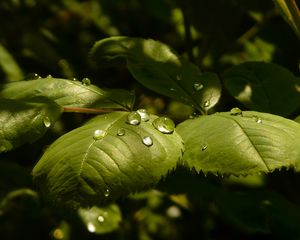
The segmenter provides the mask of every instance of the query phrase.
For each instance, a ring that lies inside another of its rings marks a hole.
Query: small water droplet
[[[51,76],[50,74],[45,77],[48,78],[48,79],[53,77],[52,76],[52,74]]]
[[[180,208],[176,207],[178,206],[172,205],[174,206],[170,206],[166,211],[166,214],[171,218],[177,218],[181,216],[181,212]]]
[[[104,193],[104,196],[107,197],[110,195],[110,190],[108,189],[106,189]]]
[[[148,146],[152,146],[153,145],[153,141],[151,137],[147,136],[145,137],[143,137],[142,141],[144,145]]]
[[[105,219],[104,218],[104,217],[100,215],[101,216],[98,216],[97,220],[101,223],[103,223]]]
[[[262,123],[262,119],[256,116],[253,117],[253,118],[255,122],[261,124]]]
[[[201,83],[194,83],[194,85],[193,86],[196,91],[199,91],[203,89],[204,85]]]
[[[32,79],[37,80],[35,79],[40,79],[42,77],[38,75],[40,74],[34,73],[33,72]]]
[[[87,224],[87,228],[89,232],[94,233],[96,230],[96,228],[92,222],[90,222]]]
[[[128,114],[127,119],[127,123],[131,125],[139,125],[141,121],[141,117],[139,113],[137,112],[132,112]]]
[[[125,134],[125,129],[121,128],[117,130],[117,136],[124,136]]]
[[[141,109],[137,110],[137,111],[140,116],[141,116],[141,120],[147,122],[145,121],[149,121],[150,117],[146,109]]]
[[[82,80],[82,84],[86,86],[92,85],[91,84],[91,82],[89,78],[83,78]]]
[[[176,80],[179,81],[183,78],[182,77],[181,75],[176,75]]]
[[[207,108],[208,107],[210,106],[210,101],[208,100],[206,100],[203,105],[203,106]]]
[[[157,130],[163,133],[171,133],[173,132],[175,128],[175,124],[174,123],[170,118],[164,117],[160,117],[156,119],[155,119],[152,124]]]
[[[201,150],[204,151],[206,150],[208,146],[206,145],[202,145],[202,146]]]
[[[43,123],[46,128],[49,128],[51,126],[51,122],[49,118],[50,117],[44,117],[43,119]]]
[[[230,111],[230,115],[235,116],[242,116],[242,110],[236,107],[232,108]]]
[[[170,91],[176,91],[175,88],[170,88]]]
[[[98,140],[102,139],[105,135],[105,131],[98,129],[94,131],[94,135],[93,136],[94,140]]]

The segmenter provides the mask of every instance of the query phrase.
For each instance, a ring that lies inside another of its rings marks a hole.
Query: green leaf
[[[163,43],[149,39],[148,40],[136,38],[122,37],[111,37],[99,41],[95,44],[92,50],[92,56],[95,61],[100,64],[104,61],[108,61],[120,57],[126,59],[128,68],[136,80],[151,90],[185,103],[194,107],[200,110],[207,110],[214,106],[218,101],[220,97],[221,88],[219,80],[217,75],[213,73],[201,73],[197,66],[179,57],[176,52]]]
[[[14,81],[21,80],[23,77],[23,73],[21,69],[18,64],[13,57],[1,43],[0,45],[0,66],[6,75],[8,81]]]
[[[152,115],[149,121],[142,121],[138,124],[141,118],[135,118],[137,113],[114,112],[109,114],[98,116],[94,118],[83,126],[72,131],[62,136],[51,145],[34,168],[33,173],[34,180],[49,197],[55,201],[60,201],[72,207],[98,205],[102,203],[109,202],[123,195],[133,192],[149,188],[158,182],[162,176],[175,167],[182,154],[182,144],[180,136],[176,132],[170,133],[163,133],[159,131],[150,123],[158,117]],[[133,124],[126,123],[128,120]]]
[[[109,233],[119,228],[119,223],[121,222],[122,218],[121,212],[117,204],[112,204],[107,206],[103,207],[100,208],[95,206],[91,208],[87,209],[81,208],[78,211],[79,214],[87,228],[88,231],[92,233],[100,234],[104,234]]]
[[[51,100],[42,97],[38,97],[27,101],[23,101],[7,99],[0,99],[0,153],[8,151],[25,143],[31,143],[42,137],[47,130],[60,116],[62,112],[62,108]]]
[[[225,86],[231,94],[233,96],[251,110],[266,112],[288,117],[300,107],[300,78],[295,77],[290,71],[276,64],[259,62],[248,62],[234,67],[227,71],[224,76],[224,82]]]
[[[134,95],[125,90],[114,89],[112,90],[103,90],[94,85],[90,84],[89,80],[83,82],[48,77],[46,78],[41,78],[34,80],[11,83],[5,84],[1,86],[0,96],[4,98],[15,99],[25,99],[37,96],[43,96],[52,99],[58,104],[65,107],[84,107],[128,109],[132,108],[134,101]]]
[[[188,120],[180,124],[177,129],[184,141],[185,147],[185,152],[183,158],[183,162],[191,168],[195,168],[197,171],[210,172],[217,174],[225,174],[244,175],[262,172],[271,172],[275,169],[285,167],[293,167],[298,170],[300,166],[300,125],[294,121],[270,114],[251,111],[239,113],[218,113],[213,115],[200,117],[195,119]]]

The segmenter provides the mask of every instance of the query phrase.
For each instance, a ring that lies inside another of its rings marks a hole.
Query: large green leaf
[[[60,116],[62,112],[62,107],[58,105],[54,102],[46,98],[38,97],[27,101],[14,100],[10,99],[0,99],[0,153],[8,151],[25,143],[29,143],[33,142],[44,135],[47,130]]]
[[[120,221],[122,220],[122,217],[121,212],[117,204],[110,204],[112,205],[105,206],[100,208],[95,206],[89,209],[81,208],[78,211],[79,214],[87,228],[88,231],[92,233],[99,234],[103,234],[111,232],[117,229],[118,229]]]
[[[190,105],[201,110],[207,110],[215,105],[218,101],[220,97],[221,87],[217,75],[213,73],[201,73],[197,66],[181,58],[171,49],[165,44],[149,39],[147,40],[138,38],[120,37],[112,37],[98,41],[92,49],[92,56],[95,61],[100,64],[104,61],[111,60],[120,57],[126,59],[128,68],[136,80],[148,88],[159,93]]]
[[[299,171],[300,163],[300,125],[293,121],[271,114],[249,111],[239,113],[237,111],[229,113],[227,112],[197,118],[185,121],[178,126],[178,131],[184,140],[185,148],[185,152],[183,158],[183,162],[191,168],[195,168],[197,171],[210,172],[221,174],[226,174],[243,175],[264,172],[272,172],[275,168],[290,167],[294,167]]]
[[[75,207],[89,205],[95,205],[111,201],[122,195],[141,190],[152,186],[159,181],[161,177],[176,166],[177,161],[181,158],[183,145],[180,137],[176,132],[170,133],[163,133],[164,128],[159,128],[161,132],[150,123],[158,117],[152,115],[149,121],[142,121],[139,123],[140,118],[136,112],[129,114],[125,112],[115,112],[109,114],[98,116],[94,118],[83,126],[72,131],[62,136],[49,147],[35,167],[33,171],[33,176],[36,183],[55,201],[61,201],[70,206]],[[129,119],[132,124],[127,123]]]
[[[225,73],[224,78],[225,86],[234,97],[241,102],[251,110],[267,112],[283,116],[288,116],[295,112],[300,106],[300,78],[295,77],[290,71],[276,64],[259,62],[247,62],[232,68]]]
[[[10,83],[0,86],[0,96],[4,98],[15,99],[20,99],[31,98],[35,96],[43,96],[51,99],[60,105],[65,106],[87,107],[104,108],[131,109],[134,101],[134,95],[125,90],[114,89],[112,90],[103,90],[94,85],[90,84],[90,80],[86,79],[82,82],[48,77],[46,78],[41,78],[34,80]]]

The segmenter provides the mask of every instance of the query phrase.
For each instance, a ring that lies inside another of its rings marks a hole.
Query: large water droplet
[[[144,121],[149,121],[150,117],[146,109],[141,109],[137,110],[137,111],[141,117],[141,120]]]
[[[194,83],[194,85],[193,86],[196,91],[201,91],[199,90],[203,89],[204,85],[201,83]]]
[[[155,119],[152,124],[157,130],[163,133],[171,133],[173,132],[175,128],[175,124],[174,123],[170,118],[164,117],[160,117],[156,119]]]
[[[153,145],[153,141],[151,137],[147,136],[145,137],[143,137],[142,141],[144,145],[148,146],[152,146]]]
[[[117,136],[124,136],[125,134],[125,129],[121,128],[117,130]]]
[[[97,219],[100,223],[103,223],[105,219],[104,218],[102,215],[99,215]]]
[[[105,135],[105,131],[98,129],[94,131],[94,135],[93,136],[94,140],[98,140],[102,139]]]
[[[106,197],[109,197],[110,194],[110,190],[108,189],[106,189],[104,193],[105,198]]]
[[[51,122],[49,118],[50,117],[44,117],[43,119],[43,123],[45,127],[49,128],[51,126]]]
[[[91,82],[89,78],[83,78],[82,80],[82,84],[86,86],[92,85],[91,84]]]
[[[87,224],[87,228],[89,232],[94,233],[96,230],[96,228],[92,222],[90,222]]]
[[[210,101],[208,100],[206,100],[203,105],[203,106],[207,108],[208,107],[210,106]]]
[[[131,125],[139,125],[141,121],[141,117],[139,113],[137,112],[132,112],[128,114],[127,119],[127,123]]]
[[[232,108],[230,111],[230,115],[235,116],[242,116],[242,110],[236,107]]]

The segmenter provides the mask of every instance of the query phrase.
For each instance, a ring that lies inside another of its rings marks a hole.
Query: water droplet
[[[89,78],[83,78],[82,80],[82,84],[86,86],[92,85],[91,84],[91,82]]]
[[[103,223],[105,219],[104,218],[104,217],[100,215],[101,216],[98,216],[97,220],[101,223]]]
[[[262,123],[262,119],[256,116],[253,117],[253,118],[255,122],[261,124]]]
[[[62,231],[63,230],[58,228],[54,230],[53,233],[53,237],[56,239],[63,239],[64,237],[64,232]]]
[[[104,196],[107,197],[110,195],[110,190],[108,189],[106,189],[104,193]]]
[[[206,150],[208,146],[206,145],[202,145],[202,146],[201,150],[204,151]]]
[[[178,206],[172,205],[174,206],[170,206],[166,211],[166,214],[171,218],[177,218],[181,216],[181,212],[180,208],[176,207]]]
[[[93,136],[94,140],[98,140],[102,139],[105,135],[105,131],[98,129],[94,131],[94,135]]]
[[[176,78],[177,81],[179,81],[183,78],[182,77],[181,75],[177,75]]]
[[[240,116],[238,115],[242,116],[242,110],[236,107],[234,109],[233,107],[230,111],[230,115],[235,116]]]
[[[44,117],[43,119],[43,123],[46,128],[49,128],[51,126],[51,122],[49,118],[50,117]]]
[[[210,101],[208,100],[206,100],[203,105],[205,107],[209,107],[210,105]]]
[[[170,91],[176,91],[175,88],[170,88]]]
[[[121,128],[117,130],[117,136],[124,136],[125,134],[125,129]]]
[[[137,111],[140,116],[141,116],[141,120],[144,121],[149,121],[150,117],[146,109],[140,109],[138,110]]]
[[[40,79],[42,77],[38,75],[40,74],[34,73],[32,75],[32,79],[37,80],[35,79]]]
[[[143,137],[142,141],[144,145],[148,146],[152,146],[153,145],[153,141],[151,137],[147,136],[145,137]]]
[[[89,232],[94,233],[96,230],[96,228],[92,222],[90,222],[87,224],[87,228]]]
[[[141,121],[141,117],[139,113],[137,112],[132,112],[128,114],[127,119],[127,123],[131,125],[139,125]]]
[[[45,77],[48,78],[48,79],[53,77],[52,76],[52,74],[51,76],[50,74]]]
[[[74,81],[78,81],[79,80],[75,77],[74,77],[70,80]]]
[[[164,117],[160,117],[156,119],[155,119],[152,124],[157,130],[163,133],[171,133],[173,132],[175,128],[175,124],[174,123],[170,118]]]
[[[201,91],[199,90],[203,89],[204,85],[201,83],[194,83],[194,85],[193,86],[196,91]]]

